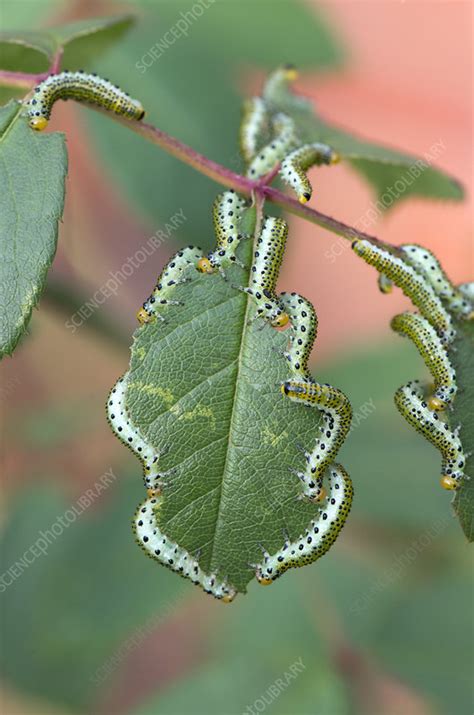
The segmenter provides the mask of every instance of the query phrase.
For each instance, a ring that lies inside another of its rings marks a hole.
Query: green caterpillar
[[[337,538],[345,523],[351,508],[353,497],[353,487],[349,476],[341,465],[336,464],[331,467],[329,476],[330,488],[327,504],[321,508],[319,516],[311,521],[306,531],[294,541],[286,540],[282,548],[272,555],[263,549],[263,563],[256,565],[256,577],[261,585],[267,585],[272,583],[289,569],[310,564],[325,554]]]
[[[134,99],[107,80],[99,77],[93,73],[86,73],[81,70],[73,72],[66,71],[51,75],[36,87],[33,95],[26,105],[26,117],[28,118],[30,127],[38,131],[44,130],[49,121],[54,103],[58,100],[66,100],[71,99],[96,105],[123,117],[134,120],[140,120],[145,116],[145,111],[141,103]]]

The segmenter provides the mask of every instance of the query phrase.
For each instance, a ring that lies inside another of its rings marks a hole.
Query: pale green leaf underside
[[[436,158],[413,156],[357,137],[348,132],[326,122],[315,113],[310,105],[304,106],[295,102],[291,95],[282,94],[279,103],[279,108],[292,116],[296,121],[299,135],[304,142],[322,141],[334,148],[344,160],[347,160],[373,185],[378,199],[384,197],[381,210],[389,208],[397,202],[410,196],[420,196],[426,198],[461,200],[464,195],[462,185],[454,178],[432,165],[436,162]],[[444,147],[440,146],[432,151],[442,153]],[[416,166],[420,167],[421,171],[416,172]],[[415,164],[421,160],[424,164]],[[409,170],[415,166],[413,173]],[[391,189],[391,193],[385,194]]]
[[[463,485],[456,494],[454,507],[464,533],[469,541],[474,541],[474,399],[474,324],[465,322],[457,327],[457,338],[454,345],[456,351],[452,353],[451,358],[455,368],[459,390],[450,418],[451,426],[461,425],[460,435],[465,453],[471,453],[466,463],[466,474],[471,478],[463,481]]]
[[[21,106],[14,101],[0,109],[0,239],[2,259],[0,263],[0,357],[11,353],[26,328],[33,308],[37,303],[44,286],[47,271],[52,262],[56,248],[59,221],[63,212],[65,179],[67,171],[67,158],[64,136],[58,133],[39,135],[30,129],[26,121],[21,115]]]
[[[126,402],[133,421],[158,451],[167,450],[159,464],[163,470],[175,469],[164,492],[164,504],[160,514],[160,526],[168,536],[192,553],[201,550],[200,565],[206,572],[217,571],[242,592],[255,573],[248,565],[261,560],[260,542],[272,553],[282,546],[284,528],[294,538],[302,533],[317,512],[318,507],[295,499],[301,490],[299,480],[289,472],[289,466],[303,468],[304,457],[297,448],[297,443],[312,447],[318,430],[319,411],[291,403],[282,396],[279,385],[288,375],[286,359],[275,351],[286,348],[287,338],[259,320],[248,323],[246,296],[232,288],[230,283],[240,283],[246,274],[234,266],[227,283],[218,275],[202,276],[191,268],[192,282],[176,287],[176,298],[185,305],[164,307],[165,324],[158,321],[138,329],[132,349],[131,367]]]

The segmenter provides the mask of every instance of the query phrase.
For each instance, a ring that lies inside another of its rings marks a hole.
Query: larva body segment
[[[243,113],[240,128],[240,146],[241,154],[248,165],[253,159],[261,146],[262,138],[268,130],[269,121],[269,117],[265,101],[260,97],[253,97],[244,102],[243,109]]]
[[[335,541],[343,527],[346,521],[351,508],[353,496],[353,487],[349,476],[341,465],[335,464],[331,467],[329,477],[330,487],[329,496],[326,503],[320,510],[319,516],[311,521],[305,532],[292,542],[287,540],[281,549],[272,555],[264,551],[263,563],[256,566],[256,577],[260,584],[267,585],[272,583],[289,569],[308,565],[324,555]]]
[[[454,399],[457,392],[456,375],[446,350],[436,332],[429,322],[422,316],[415,313],[406,312],[394,317],[391,322],[392,329],[400,334],[409,338],[415,345],[433,378],[435,388],[434,393],[427,401],[429,409],[444,410]]]
[[[451,317],[444,307],[441,301],[425,278],[415,269],[400,258],[396,256],[383,247],[373,244],[367,240],[355,240],[352,245],[353,251],[368,264],[373,266],[401,289],[406,296],[410,298],[414,305],[418,307],[421,313],[433,326],[440,336],[444,344],[448,344],[454,339],[455,335]]]
[[[469,301],[471,305],[471,309],[474,309],[474,282],[466,282],[458,286],[458,289],[464,297],[465,299]]]
[[[157,514],[160,508],[163,497],[157,492],[144,501],[138,508],[133,521],[133,526],[137,541],[147,555],[199,586],[207,593],[224,602],[231,602],[236,596],[236,590],[224,580],[219,578],[214,574],[207,575],[200,567],[197,559],[184,549],[164,535],[159,528],[157,522]]]
[[[172,295],[175,286],[186,281],[183,277],[183,272],[191,265],[196,266],[203,256],[201,249],[193,246],[188,246],[178,251],[168,262],[159,276],[155,287],[149,298],[144,302],[142,307],[137,314],[137,318],[140,323],[147,323],[155,317],[164,320],[159,311],[160,307],[164,305],[178,305],[179,301],[170,300],[169,296]]]
[[[127,386],[128,374],[119,379],[111,391],[107,401],[107,418],[112,429],[116,436],[142,461],[145,485],[149,488],[158,488],[160,478],[164,475],[158,471],[158,453],[146,441],[132,421],[125,407],[125,395]]]
[[[203,273],[211,273],[217,270],[221,270],[227,265],[237,263],[241,265],[235,255],[238,245],[244,236],[240,232],[240,224],[245,206],[245,202],[233,189],[217,195],[213,205],[213,221],[216,238],[216,248],[205,257],[201,258],[197,264],[197,269]]]
[[[300,147],[294,150],[282,161],[280,169],[280,175],[284,182],[296,192],[298,199],[301,203],[305,203],[311,199],[313,189],[306,172],[311,166],[319,166],[323,164],[330,165],[336,163],[340,160],[339,156],[332,148],[325,144],[321,143],[312,143]]]
[[[256,245],[253,262],[250,275],[251,279],[249,287],[238,288],[252,297],[257,307],[257,316],[268,320],[273,327],[281,327],[287,324],[289,320],[288,315],[283,309],[275,293],[275,288],[284,254],[288,232],[288,225],[282,218],[265,217],[262,229]]]
[[[145,113],[142,105],[139,101],[134,99],[110,82],[95,75],[79,71],[71,72],[65,71],[58,74],[51,75],[36,87],[33,95],[26,105],[26,115],[32,128],[39,131],[43,130],[49,121],[54,103],[58,100],[66,100],[70,99],[96,105],[125,118],[136,120],[141,120]]]
[[[274,135],[271,141],[261,149],[259,150],[250,163],[246,173],[247,177],[253,180],[258,180],[265,176],[274,169],[297,144],[295,125],[293,120],[288,116],[282,113],[278,113],[272,120]]]
[[[316,440],[312,451],[305,450],[306,467],[304,472],[297,471],[296,475],[304,485],[303,495],[313,501],[319,501],[323,495],[322,483],[327,469],[333,463],[351,427],[352,415],[352,407],[350,401],[343,392],[329,385],[323,385],[319,383],[289,379],[281,387],[282,393],[294,402],[317,408],[323,413],[323,422],[320,428],[320,435]]]
[[[295,66],[291,64],[286,64],[279,67],[269,75],[265,83],[262,94],[265,101],[271,104],[275,103],[278,104],[281,94],[287,92],[290,84],[298,78],[298,72]]]
[[[441,298],[451,312],[458,317],[465,317],[471,313],[472,309],[472,304],[463,294],[463,293],[452,284],[436,257],[432,252],[421,246],[414,244],[405,244],[400,247],[406,261],[422,275],[426,279],[433,289],[436,294]]]
[[[289,363],[291,373],[296,376],[302,379],[310,379],[310,372],[308,367],[308,363],[312,348],[317,335],[318,320],[313,306],[309,300],[296,293],[290,293],[284,292],[279,295],[279,300],[284,310],[289,316],[292,326],[290,333],[290,346],[285,355]]]
[[[396,407],[409,424],[413,427],[438,449],[442,456],[442,473],[441,484],[443,488],[451,490],[459,487],[464,476],[464,470],[466,459],[461,441],[457,430],[452,431],[448,423],[442,420],[438,414],[429,409],[421,387],[418,381],[412,381],[399,388],[395,394],[395,401]]]

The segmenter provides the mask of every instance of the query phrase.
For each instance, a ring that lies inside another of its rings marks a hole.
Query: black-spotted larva
[[[296,136],[294,121],[287,115],[279,112],[272,120],[274,135],[271,141],[261,149],[257,153],[249,165],[246,173],[247,177],[253,180],[257,180],[264,177],[272,171],[298,143]]]
[[[406,261],[423,276],[424,276],[435,292],[443,301],[451,312],[458,317],[467,317],[472,311],[472,302],[466,298],[461,291],[452,284],[439,262],[432,252],[421,246],[414,244],[405,244],[400,247]]]
[[[139,544],[149,556],[182,576],[191,580],[194,585],[199,585],[207,593],[224,602],[230,602],[236,597],[236,591],[225,579],[221,579],[215,574],[206,574],[201,568],[196,558],[187,551],[165,536],[158,526],[157,514],[160,508],[163,497],[157,492],[148,497],[138,508],[133,521],[133,527]]]
[[[243,110],[243,114],[240,127],[240,146],[241,154],[248,165],[253,159],[261,146],[262,138],[268,130],[269,121],[269,117],[265,101],[259,97],[254,97],[244,102]]]
[[[281,549],[272,555],[265,551],[263,563],[256,566],[256,577],[261,585],[267,585],[272,583],[289,569],[310,564],[325,554],[337,538],[345,523],[351,508],[353,496],[353,487],[349,476],[341,465],[335,464],[331,467],[329,477],[330,487],[329,496],[327,502],[320,510],[318,517],[311,521],[305,532],[292,542],[288,538]]]
[[[379,272],[383,274],[403,291],[419,309],[421,313],[434,327],[446,345],[454,339],[455,335],[451,317],[444,307],[441,301],[425,278],[415,269],[401,258],[391,253],[387,249],[372,243],[367,240],[355,240],[352,245],[354,252],[369,264],[374,266]]]
[[[181,283],[185,283],[187,279],[183,277],[183,272],[191,265],[197,265],[198,261],[202,259],[203,255],[200,248],[189,246],[178,251],[168,262],[159,276],[155,287],[151,295],[143,304],[137,314],[137,318],[140,323],[147,323],[154,317],[164,320],[159,311],[160,306],[167,305],[179,305],[179,301],[170,300],[169,296],[171,295],[175,286]]]
[[[128,378],[128,373],[118,380],[109,395],[107,402],[107,417],[112,429],[119,439],[142,461],[145,485],[149,488],[158,488],[161,477],[165,475],[159,471],[158,466],[159,454],[146,441],[132,421],[125,408],[125,396]]]
[[[306,174],[306,171],[313,166],[318,166],[324,164],[329,165],[337,163],[340,159],[339,155],[328,145],[321,143],[313,143],[301,146],[293,151],[285,157],[281,164],[280,171],[280,175],[284,182],[288,184],[296,193],[299,201],[304,204],[311,199],[313,189],[311,183]]]
[[[312,348],[317,335],[318,320],[313,306],[309,300],[296,293],[290,293],[284,292],[279,295],[279,301],[286,312],[289,316],[292,327],[290,331],[290,345],[288,351],[284,353],[289,363],[292,374],[303,379],[311,379],[308,363]]]
[[[145,113],[143,106],[139,101],[131,98],[127,94],[107,80],[96,75],[79,71],[70,72],[64,71],[58,74],[51,75],[36,87],[33,95],[26,105],[26,117],[28,118],[30,127],[38,131],[45,129],[50,118],[53,106],[56,101],[72,99],[78,101],[97,105],[122,117],[135,120],[141,120]]]
[[[472,311],[474,308],[474,282],[466,282],[458,286],[458,289],[464,297],[466,299],[470,302]]]
[[[412,381],[399,388],[395,394],[395,403],[399,411],[409,424],[419,432],[439,450],[442,456],[442,476],[440,482],[443,489],[454,490],[459,487],[464,477],[464,470],[466,459],[461,441],[459,437],[459,428],[452,430],[447,422],[443,421],[439,414],[429,409],[422,389],[418,381]]]
[[[242,265],[235,255],[237,248],[243,236],[240,232],[240,223],[245,205],[245,201],[233,189],[217,195],[213,205],[213,221],[216,238],[216,249],[199,260],[196,267],[201,273],[211,273],[219,269],[222,274],[224,266],[234,263]]]
[[[285,249],[288,232],[288,226],[284,219],[266,216],[264,220],[262,229],[256,245],[253,262],[251,269],[251,286],[238,288],[252,297],[257,307],[256,315],[268,320],[273,327],[283,327],[288,323],[289,319],[288,315],[283,309],[275,293],[275,288]]]
[[[306,468],[304,472],[296,471],[295,473],[304,485],[303,495],[313,501],[318,501],[325,495],[322,487],[323,481],[327,468],[332,464],[350,429],[352,417],[352,408],[349,400],[343,392],[329,385],[295,379],[288,379],[281,387],[282,393],[294,402],[317,408],[323,413],[323,422],[320,428],[320,435],[311,451],[305,450]]]
[[[454,400],[457,390],[456,375],[446,350],[436,332],[429,322],[422,316],[415,313],[406,312],[394,317],[390,323],[393,330],[409,338],[414,343],[432,376],[434,381],[434,394],[427,399],[428,407],[433,410],[442,410]]]
[[[139,507],[134,518],[133,525],[137,540],[147,554],[191,581],[196,585],[200,585],[206,592],[223,601],[230,602],[236,595],[235,590],[214,574],[208,575],[202,571],[196,559],[186,551],[170,540],[161,532],[157,524],[156,514],[162,500],[160,493],[163,479],[168,473],[160,472],[158,468],[158,453],[144,438],[129,416],[125,407],[125,396],[128,378],[128,374],[119,379],[109,395],[107,403],[107,417],[114,432],[118,437],[142,462],[144,470],[144,478],[149,497]]]

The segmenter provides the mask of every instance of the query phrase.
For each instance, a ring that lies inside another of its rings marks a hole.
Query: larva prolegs
[[[256,577],[261,585],[268,585],[272,583],[289,569],[307,565],[322,557],[336,540],[346,521],[351,508],[353,496],[353,487],[349,476],[343,467],[338,464],[334,464],[329,471],[329,495],[326,504],[321,507],[318,517],[310,522],[306,531],[294,541],[286,540],[282,548],[272,555],[265,551],[263,562],[256,566]]]
[[[201,260],[203,255],[201,249],[189,245],[188,247],[181,249],[173,256],[165,266],[159,276],[153,292],[143,304],[137,314],[137,318],[140,323],[147,323],[153,318],[157,318],[164,319],[159,312],[160,306],[181,304],[180,302],[170,299],[174,289],[178,284],[187,282],[187,278],[183,277],[183,274],[190,265],[196,266],[199,260]]]
[[[288,232],[288,225],[283,219],[266,216],[264,220],[262,229],[257,241],[250,276],[250,283],[248,287],[234,286],[239,290],[251,296],[256,306],[256,317],[261,317],[268,321],[274,327],[283,327],[288,323],[289,319],[288,315],[284,310],[275,292],[275,288],[284,254]]]
[[[312,501],[319,501],[322,497],[322,485],[326,471],[334,461],[350,429],[352,418],[352,408],[349,400],[342,391],[329,385],[295,379],[289,379],[281,387],[282,393],[292,401],[312,407],[316,407],[323,413],[320,435],[316,438],[312,449],[306,448],[306,463],[304,471],[298,471],[297,475],[304,484],[303,495]]]
[[[464,477],[464,470],[466,459],[461,441],[459,437],[459,430],[452,430],[447,422],[442,419],[438,414],[429,409],[422,389],[418,381],[411,381],[397,390],[394,398],[396,406],[400,413],[412,427],[421,434],[438,449],[442,457],[442,476],[440,481],[442,488],[453,491],[459,487]]]
[[[220,579],[214,574],[206,574],[199,565],[198,560],[187,551],[171,540],[160,530],[157,521],[157,514],[160,508],[163,498],[159,493],[152,493],[138,508],[133,521],[133,527],[137,541],[146,554],[185,578],[191,580],[194,585],[198,585],[207,593],[224,602],[231,602],[236,596],[236,590],[227,583],[225,579]]]

